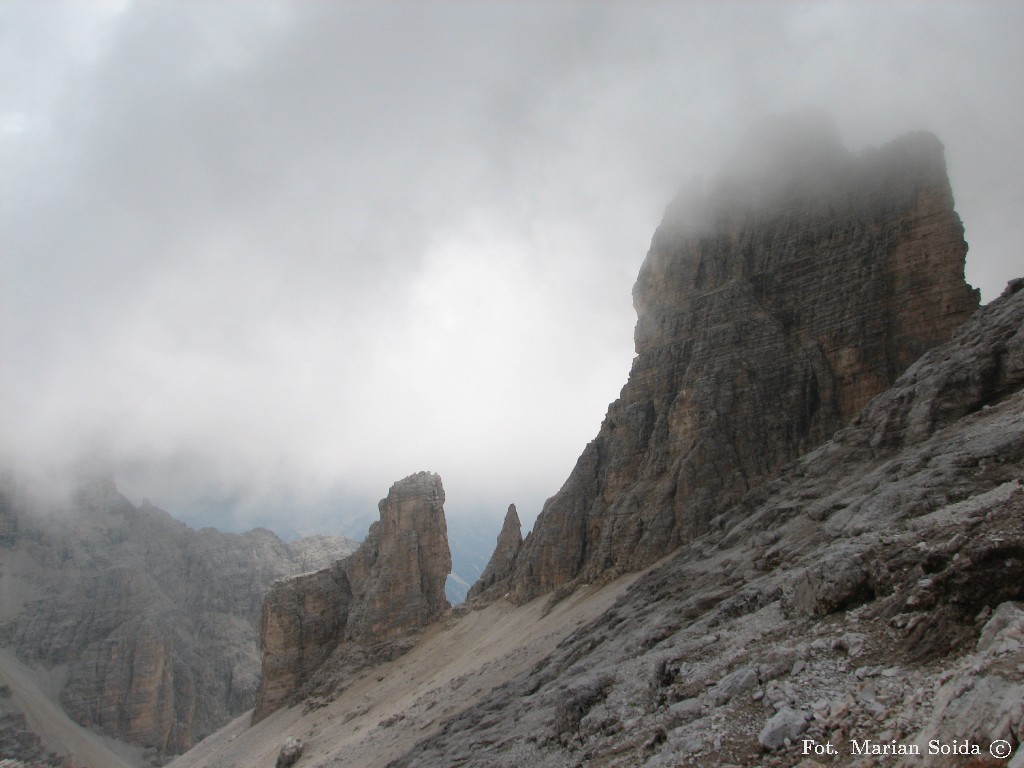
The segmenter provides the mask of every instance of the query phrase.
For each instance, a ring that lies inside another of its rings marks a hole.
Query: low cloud
[[[12,3],[2,8],[4,187],[2,454],[9,464],[72,463],[86,453],[110,463],[124,489],[192,520],[329,529],[332,504],[340,517],[383,496],[391,482],[419,469],[444,477],[451,515],[499,516],[513,500],[527,524],[566,476],[627,376],[632,353],[630,288],[665,205],[693,176],[714,174],[747,126],[770,114],[813,108],[829,113],[852,150],[924,127],[945,142],[953,187],[969,239],[968,278],[990,300],[1017,270],[1024,198],[1024,97],[1016,81],[1024,66],[1024,13],[1018,4],[667,4],[610,4],[46,3]]]

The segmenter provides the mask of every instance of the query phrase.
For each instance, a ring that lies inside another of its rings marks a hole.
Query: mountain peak
[[[927,349],[943,341],[978,307],[978,295],[962,278],[966,246],[946,175],[941,144],[928,134],[914,134],[856,158],[843,149],[833,126],[818,118],[796,117],[752,134],[732,165],[693,202],[677,200],[658,229],[634,287],[636,359],[619,400],[612,404],[595,440],[585,448],[564,487],[548,501],[520,551],[509,584],[513,598],[521,602],[576,580],[589,581],[644,567],[706,530],[714,517],[782,465],[831,436]]]
[[[265,599],[260,626],[260,646],[263,660],[261,685],[252,721],[258,722],[292,699],[332,655],[357,657],[372,647],[377,658],[401,651],[401,640],[441,617],[449,607],[443,587],[452,566],[443,506],[445,495],[440,476],[421,471],[393,484],[379,504],[380,519],[372,524],[364,542],[355,553],[322,570],[275,583]]]

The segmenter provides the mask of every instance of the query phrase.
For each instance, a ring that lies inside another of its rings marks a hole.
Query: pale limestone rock
[[[765,750],[776,750],[784,746],[787,740],[791,742],[798,738],[807,729],[807,719],[804,713],[785,706],[768,720],[758,736],[759,743]]]
[[[754,666],[746,665],[723,677],[709,693],[711,699],[716,706],[724,704],[741,694],[756,688],[759,682],[757,670]]]

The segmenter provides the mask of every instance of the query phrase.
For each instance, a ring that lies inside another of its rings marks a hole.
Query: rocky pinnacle
[[[260,645],[263,661],[261,685],[252,721],[257,722],[283,705],[332,654],[343,653],[348,646],[356,650],[396,640],[438,619],[448,607],[444,589],[451,562],[443,505],[445,497],[440,476],[422,471],[395,483],[379,504],[380,520],[372,524],[366,539],[354,554],[323,570],[274,584],[264,603],[260,631]]]

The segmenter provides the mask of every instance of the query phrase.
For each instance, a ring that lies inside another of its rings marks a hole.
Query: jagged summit
[[[761,137],[768,143],[769,159],[749,148],[699,199],[674,203],[655,236],[632,293],[638,317],[635,333],[636,357],[626,385],[561,490],[548,501],[518,555],[506,589],[520,603],[578,579],[592,581],[646,566],[707,529],[708,522],[779,467],[828,438],[925,351],[943,340],[978,307],[978,294],[963,281],[966,246],[946,175],[942,146],[931,134],[913,134],[856,157],[845,151],[827,124],[802,124],[797,136],[786,123]]]
[[[515,505],[510,503],[497,539],[496,547],[478,582],[471,588],[467,596],[467,602],[472,603],[480,598],[485,600],[501,596],[500,591],[507,586],[507,582],[514,569],[516,559],[523,542],[520,519]]]
[[[438,474],[420,472],[393,484],[387,496],[379,504],[380,520],[372,525],[364,543],[347,564],[348,575],[356,586],[347,635],[349,639],[367,643],[389,640],[433,621],[449,607],[443,586],[452,566],[443,505],[446,497]]]

